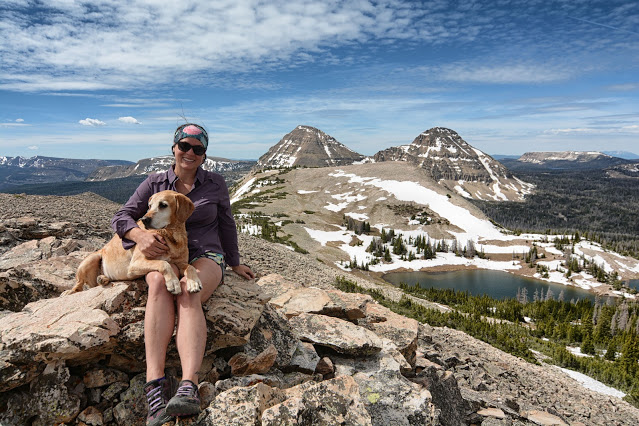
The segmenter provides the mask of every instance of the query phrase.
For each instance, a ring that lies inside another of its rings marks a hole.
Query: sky
[[[136,160],[170,153],[173,131],[186,120],[204,125],[211,136],[208,155],[236,159],[256,159],[298,125],[314,126],[361,154],[370,155],[388,147],[408,144],[422,132],[436,126],[454,129],[469,144],[489,154],[518,155],[531,151],[639,151],[639,1],[535,0],[430,1],[370,0],[95,0],[1,0],[0,9],[0,156],[84,158]]]

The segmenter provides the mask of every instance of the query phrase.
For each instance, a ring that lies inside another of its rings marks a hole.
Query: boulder
[[[312,343],[330,348],[340,353],[355,356],[363,356],[375,354],[381,350],[382,346],[382,342],[376,334],[362,327],[353,324],[347,321],[336,318],[313,314],[301,314],[290,319],[290,323],[297,332],[301,339]]]
[[[57,362],[48,364],[43,373],[30,383],[29,390],[2,395],[2,406],[7,408],[0,411],[0,424],[13,425],[27,424],[43,426],[70,422],[81,412],[81,398],[78,391],[75,387],[69,371],[62,360]]]
[[[263,292],[253,281],[247,281],[237,278],[227,277],[224,285],[220,286],[209,300],[203,304],[208,327],[207,352],[213,352],[220,349],[237,346],[242,346],[249,342],[251,332],[261,316],[266,304],[270,297]]]
[[[250,387],[234,387],[219,394],[204,412],[198,417],[198,425],[216,425],[220,424],[220,419],[224,419],[223,424],[228,425],[236,425],[240,426],[258,424],[264,410],[282,402],[286,399],[283,391],[279,389],[271,387],[263,383],[259,383]]]
[[[352,377],[340,377],[317,383],[311,382],[286,390],[287,399],[280,404],[274,405],[263,411],[261,418],[262,426],[271,425],[369,425],[373,424],[361,398],[358,385]]]
[[[369,303],[365,305],[365,318],[357,323],[372,331],[379,336],[391,340],[410,364],[414,365],[418,340],[419,326],[419,322],[413,319],[404,317],[393,312],[391,310],[376,303]]]
[[[30,370],[34,364],[53,362],[57,360],[72,360],[76,362],[94,360],[109,352],[116,343],[114,338],[121,329],[110,316],[123,303],[128,285],[120,284],[109,288],[98,287],[63,298],[46,299],[28,304],[23,311],[4,316],[0,324],[0,376],[8,380],[5,369],[13,370],[13,366],[20,366]],[[26,376],[14,377],[10,380],[3,381],[0,387],[1,392],[26,384]]]

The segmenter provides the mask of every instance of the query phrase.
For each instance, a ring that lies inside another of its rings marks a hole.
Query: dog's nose
[[[147,216],[145,216],[141,218],[142,223],[148,228],[150,225],[152,220],[153,219]]]

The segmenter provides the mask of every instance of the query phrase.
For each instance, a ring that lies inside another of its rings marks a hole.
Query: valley
[[[281,169],[257,172],[238,184],[232,200],[240,231],[286,243],[341,269],[379,278],[389,271],[436,271],[469,268],[498,270],[589,290],[597,294],[634,297],[630,289],[622,288],[623,281],[637,278],[639,274],[639,260],[604,249],[599,243],[562,234],[512,232],[495,224],[466,198],[439,185],[421,168],[407,162],[383,162],[327,168],[313,168]]]

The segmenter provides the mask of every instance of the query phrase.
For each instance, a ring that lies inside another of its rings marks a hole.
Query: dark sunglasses
[[[180,151],[185,152],[185,153],[192,149],[194,154],[200,156],[198,155],[203,155],[206,151],[206,147],[199,145],[192,145],[186,142],[185,142],[180,141],[176,143]]]

